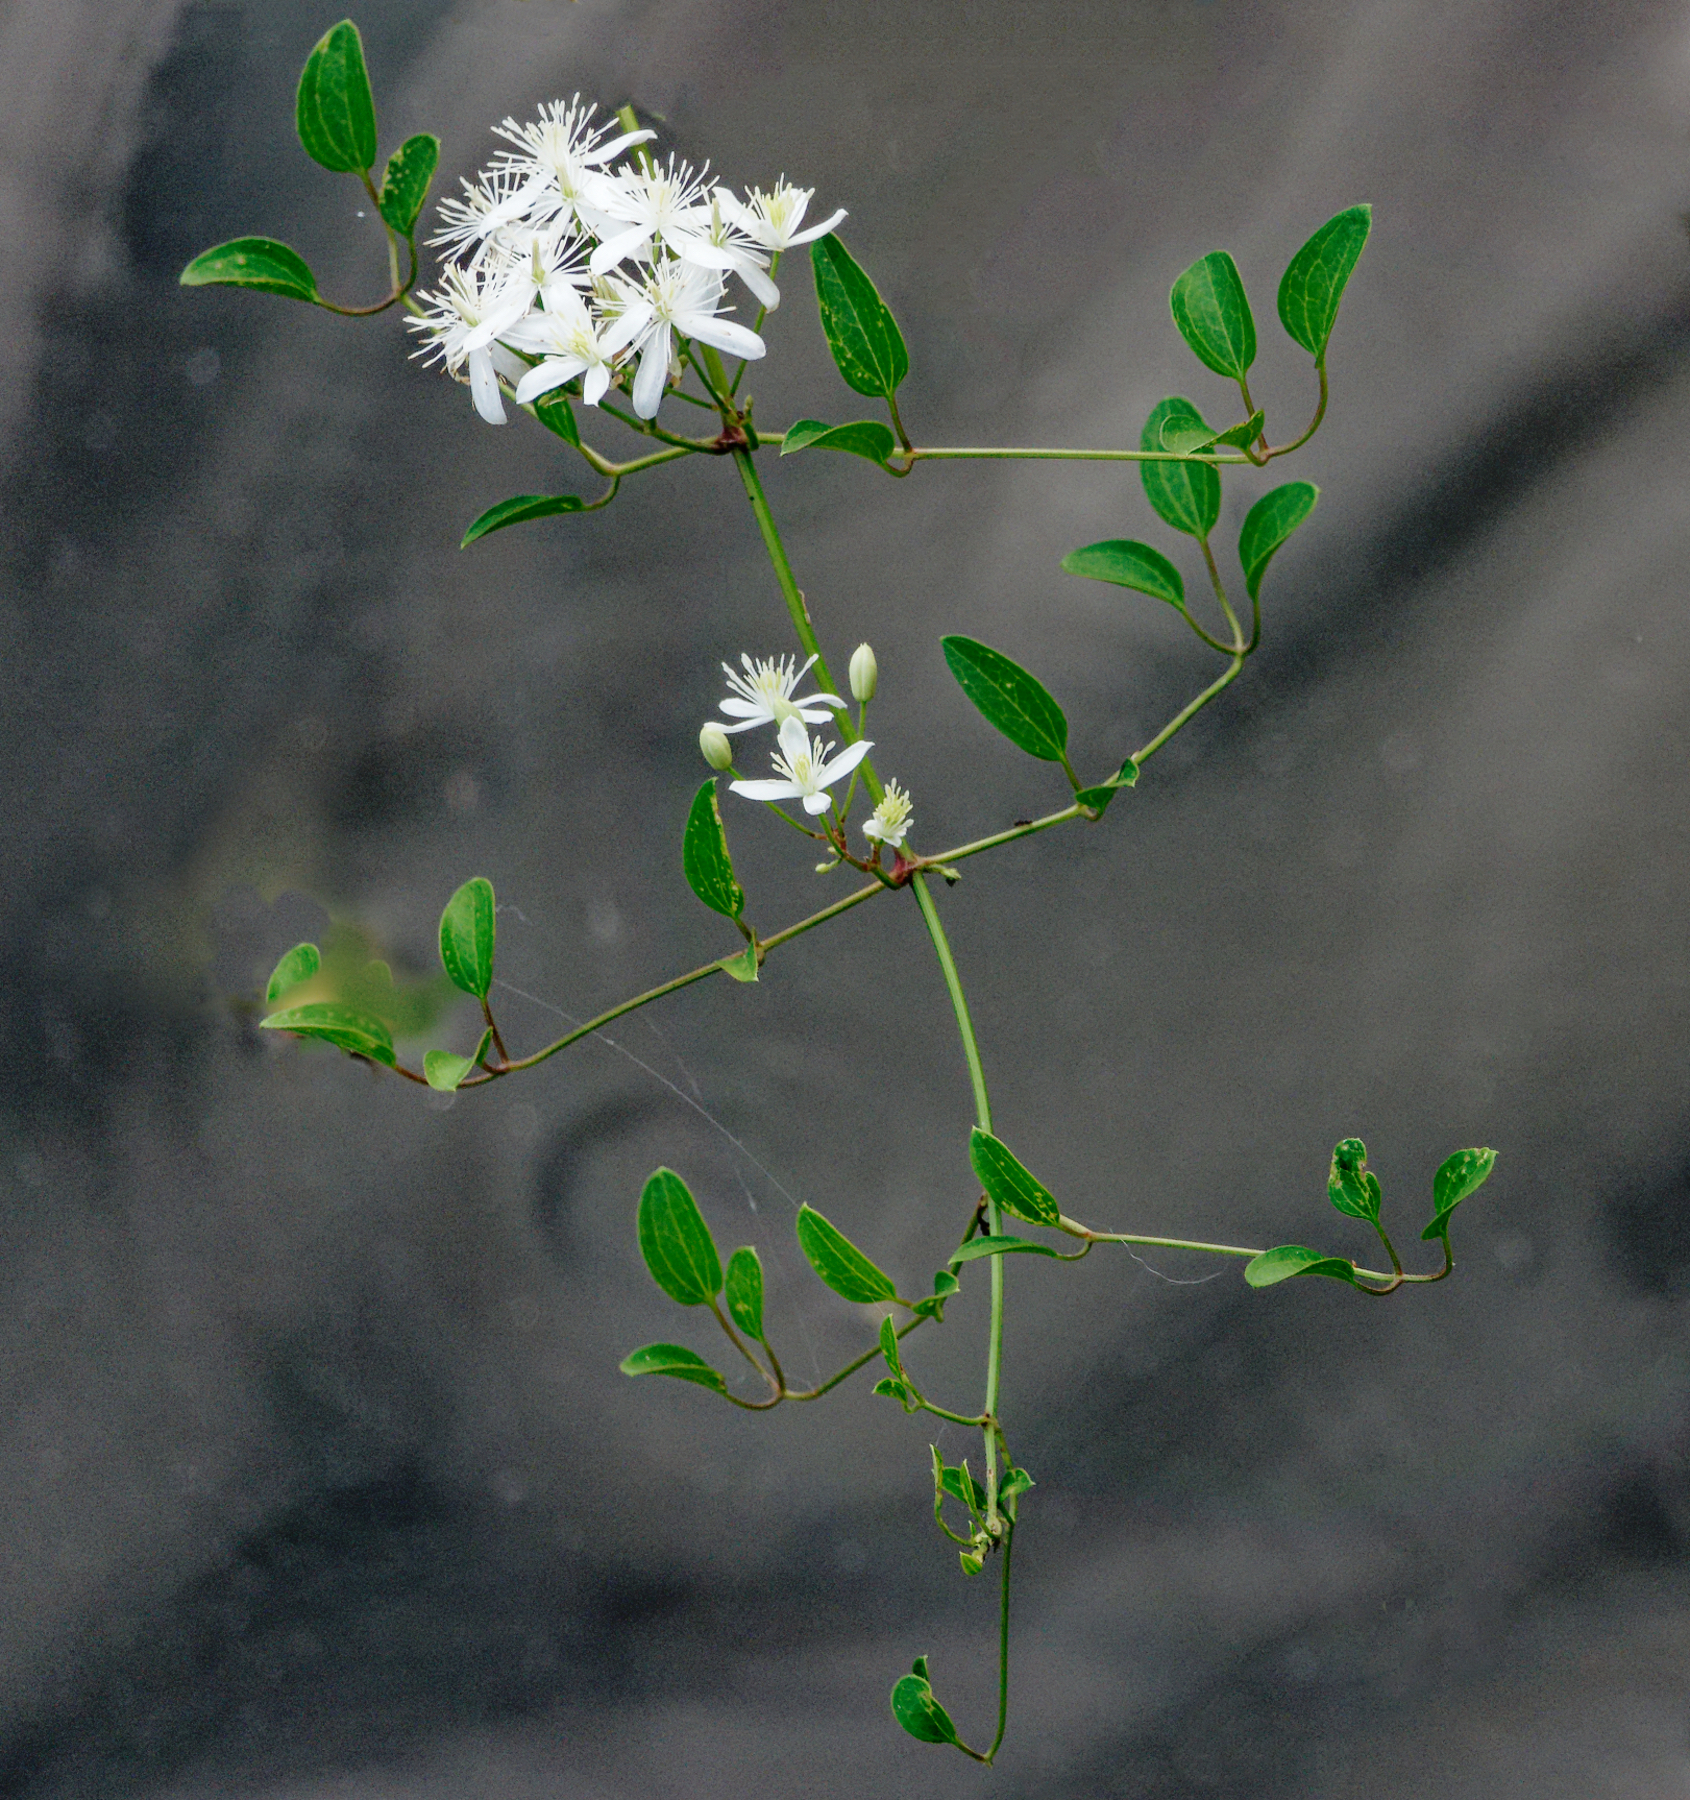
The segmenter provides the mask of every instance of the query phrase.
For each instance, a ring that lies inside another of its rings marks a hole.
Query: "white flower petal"
[[[589,266],[592,274],[596,276],[604,274],[624,260],[634,255],[651,240],[648,226],[637,224],[602,242],[592,255]]]
[[[766,347],[762,339],[746,328],[711,314],[699,312],[676,313],[676,326],[687,335],[705,344],[746,360],[758,360],[766,354]]]
[[[780,302],[780,290],[759,265],[745,257],[735,262],[733,271],[766,309],[771,312],[778,309]]]
[[[730,696],[720,702],[720,709],[732,717],[765,719],[769,716],[767,708],[741,698]]]
[[[611,373],[607,364],[600,362],[589,369],[584,377],[582,398],[584,403],[596,407],[610,386]]]
[[[868,740],[859,740],[828,761],[820,777],[826,783],[832,783],[855,768],[873,746]]]
[[[811,748],[809,735],[802,722],[795,716],[788,716],[779,726],[778,739],[781,753],[791,765],[799,758],[808,756]]]
[[[475,406],[481,417],[490,424],[503,425],[507,420],[497,377],[494,371],[491,357],[485,349],[471,353],[468,359],[471,391]]]
[[[654,418],[658,412],[667,378],[670,349],[670,330],[667,324],[657,326],[645,343],[632,392],[633,409],[637,416],[646,419]]]
[[[803,795],[803,802],[804,810],[811,815],[818,815],[826,811],[832,803],[830,796],[823,792],[817,792]]]
[[[794,782],[778,780],[742,780],[730,783],[730,791],[754,800],[766,801],[800,797],[804,791]],[[811,810],[823,810],[828,803],[823,796],[821,808],[811,808]],[[812,797],[806,797],[806,808],[810,807]]]
[[[804,231],[788,235],[784,241],[787,247],[809,242],[829,233],[848,215],[846,209],[839,208],[827,220]]]

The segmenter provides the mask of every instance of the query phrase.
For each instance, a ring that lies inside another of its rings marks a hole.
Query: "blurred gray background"
[[[440,904],[472,872],[497,884],[505,1029],[520,1046],[734,944],[683,886],[676,851],[721,658],[787,646],[778,597],[729,466],[699,462],[632,482],[612,509],[455,547],[467,520],[507,493],[579,488],[578,462],[524,418],[492,431],[397,329],[175,281],[197,249],[251,231],[294,242],[335,295],[378,294],[383,258],[353,185],[308,163],[290,129],[297,69],[339,10],[293,0],[14,0],[0,9],[0,432],[4,433],[0,1374],[0,1782],[9,1796],[876,1796],[916,1780],[1037,1797],[1675,1797],[1690,1794],[1690,1127],[1683,1070],[1690,995],[1685,436],[1690,420],[1690,15],[1658,0],[826,0],[369,0],[360,8],[384,135],[438,131],[450,179],[487,158],[492,121],[574,92],[662,116],[667,142],[734,182],[811,182],[901,317],[913,358],[903,409],[919,441],[1123,444],[1166,392],[1232,416],[1167,319],[1171,277],[1217,245],[1238,255],[1264,330],[1257,392],[1280,439],[1305,421],[1313,384],[1272,318],[1279,271],[1317,223],[1364,198],[1377,222],[1334,338],[1331,422],[1294,466],[1325,498],[1271,574],[1260,661],[1092,830],[1056,833],[975,863],[942,903],[975,1004],[1002,1133],[1078,1215],[1117,1229],[1365,1248],[1322,1196],[1331,1142],[1361,1133],[1409,1238],[1450,1148],[1497,1145],[1499,1173],[1457,1221],[1458,1279],[1378,1306],[1323,1282],[1260,1293],[1177,1256],[1013,1267],[1006,1416],[1040,1487],[1022,1512],[1010,1744],[989,1776],[897,1733],[885,1694],[918,1651],[968,1736],[989,1733],[993,1593],[963,1580],[928,1520],[927,1430],[857,1386],[765,1418],[615,1368],[651,1337],[711,1343],[648,1282],[632,1238],[638,1183],[661,1160],[686,1173],[722,1241],[762,1247],[778,1344],[800,1376],[848,1356],[874,1325],[809,1279],[790,1232],[807,1198],[911,1283],[938,1264],[967,1202],[967,1082],[914,906],[890,897],[772,958],[756,989],[708,982],[515,1082],[450,1103],[252,1028],[270,962],[335,919],[413,981],[428,974]],[[1157,604],[1058,573],[1064,551],[1105,536],[1167,540],[1130,469],[928,466],[904,483],[817,453],[765,471],[830,653],[878,647],[877,765],[914,788],[921,843],[936,848],[1055,804],[1061,786],[984,727],[947,677],[936,638],[965,629],[1031,664],[1065,701],[1085,766],[1106,768],[1208,678],[1209,657]],[[799,257],[753,382],[763,418],[863,416],[830,366]],[[771,930],[837,894],[777,823],[729,811],[757,922]],[[934,1392],[976,1404],[983,1278],[911,1358]],[[1228,534],[1274,474],[1228,480]],[[472,1020],[449,1011],[431,1040],[467,1048]]]

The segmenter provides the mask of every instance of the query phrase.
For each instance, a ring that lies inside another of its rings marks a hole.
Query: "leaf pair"
[[[259,1029],[279,1030],[329,1043],[352,1055],[392,1068],[397,1060],[390,1028],[384,1020],[339,1000],[306,1001],[261,1018]],[[266,984],[266,1002],[272,1004],[315,978],[321,972],[322,960],[317,945],[303,942],[289,950],[278,962]]]

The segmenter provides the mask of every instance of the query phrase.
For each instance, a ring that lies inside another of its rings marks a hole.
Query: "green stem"
[[[1105,450],[1060,448],[984,447],[918,447],[908,453],[908,462],[943,459],[1041,460],[1077,460],[1145,462],[1193,462],[1224,465],[1252,465],[1252,459],[1243,455],[1210,454],[1192,455],[1173,451]]]
[[[1310,440],[1322,423],[1328,403],[1328,377],[1323,353],[1316,363],[1319,380],[1319,395],[1317,407],[1310,425],[1300,437],[1285,445],[1267,449],[1264,461],[1293,452]]]
[[[1133,757],[1134,762],[1140,765],[1164,745],[1194,716],[1236,679],[1244,666],[1245,656],[1238,652],[1224,673],[1190,702],[1140,750]]]
[[[1234,637],[1231,646],[1214,646],[1235,655],[1245,650],[1246,646],[1242,631],[1225,590],[1207,534],[1205,532],[1199,539],[1212,587]]]
[[[785,1398],[795,1401],[811,1401],[823,1396],[881,1354],[881,1347],[878,1340],[871,1348],[826,1381],[809,1390],[786,1393]],[[917,1317],[896,1332],[897,1338],[901,1341],[926,1321],[926,1314]]]
[[[1013,1522],[1003,1543],[1002,1558],[999,1641],[999,1704],[996,1734],[984,1758],[986,1764],[991,1764],[1003,1741],[1007,1726],[1009,1671],[1009,1637],[1011,1560],[1015,1528]]]

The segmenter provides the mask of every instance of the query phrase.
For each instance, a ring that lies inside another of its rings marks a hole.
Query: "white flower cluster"
[[[477,410],[489,423],[504,423],[501,375],[524,404],[580,376],[583,401],[596,406],[614,380],[637,363],[631,391],[635,414],[655,418],[666,384],[680,375],[676,335],[747,360],[763,357],[765,345],[753,331],[722,316],[728,276],[738,278],[766,310],[780,303],[769,265],[783,250],[826,234],[846,215],[842,210],[805,230],[801,224],[813,191],[778,182],[769,194],[755,188],[741,198],[673,157],[660,166],[645,153],[611,170],[613,158],[655,134],[593,124],[593,107],[576,99],[544,106],[533,123],[509,118],[495,130],[511,145],[456,198],[441,202],[443,228],[433,241],[448,257],[439,291],[418,295],[425,311],[409,323],[427,338],[421,355],[440,360],[455,378],[468,381]]]

